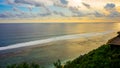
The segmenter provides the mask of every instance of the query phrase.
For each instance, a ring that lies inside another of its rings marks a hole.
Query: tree
[[[62,68],[61,62],[58,58],[58,62],[57,60],[54,64],[55,68]]]

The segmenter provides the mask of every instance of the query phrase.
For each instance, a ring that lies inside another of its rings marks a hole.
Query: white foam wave
[[[81,34],[67,35],[55,37],[50,38],[46,39],[33,41],[21,43],[16,44],[3,47],[0,47],[0,51],[3,50],[5,50],[17,48],[30,46],[34,46],[32,45],[37,46],[39,44],[42,44],[56,41],[64,40],[73,39],[82,38],[86,38],[95,36],[108,34],[114,32],[112,31],[106,31],[108,32],[94,33],[87,33]],[[41,45],[41,46],[42,46],[43,45]]]

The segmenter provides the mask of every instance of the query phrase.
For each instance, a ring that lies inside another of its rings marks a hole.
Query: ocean
[[[8,64],[14,63],[25,62],[36,62],[40,64],[42,66],[46,66],[44,67],[49,68],[52,66],[51,62],[53,62],[58,59],[62,59],[62,61],[64,61],[70,59],[79,55],[80,55],[79,51],[80,47],[77,52],[74,50],[76,54],[71,55],[68,53],[72,53],[74,47],[70,45],[67,44],[71,42],[66,41],[68,40],[77,39],[81,39],[86,38],[108,34],[110,33],[119,31],[120,27],[120,23],[101,22],[97,23],[0,23],[0,66],[4,66],[3,67]],[[6,58],[6,57],[7,56],[3,57],[3,51],[12,50],[16,49],[17,48],[22,48],[22,51],[18,52],[14,54],[12,53],[12,58],[11,56]],[[24,47],[29,47],[31,46],[39,46],[39,48],[31,50],[25,51],[25,53],[23,53],[24,51]],[[60,42],[60,44],[47,44],[47,43],[54,42],[58,42],[60,41],[64,41],[62,42],[64,43]],[[70,46],[72,48],[67,48]],[[79,47],[80,43],[78,46],[75,47]],[[54,45],[55,46],[52,46],[50,45]],[[64,54],[62,53],[67,52]],[[16,62],[11,62],[14,61]],[[64,46],[65,45],[67,46]],[[67,50],[69,51],[66,51]]]

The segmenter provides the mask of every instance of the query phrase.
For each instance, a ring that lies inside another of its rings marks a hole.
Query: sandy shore
[[[2,59],[2,61],[0,61],[0,65],[1,64],[8,64],[13,61],[16,60],[15,62],[21,61],[19,62],[28,61],[40,63],[42,66],[46,66],[46,67],[50,65],[50,64],[54,62],[58,59],[61,59],[62,61],[66,61],[66,60],[75,58],[82,54],[88,53],[90,51],[99,47],[104,44],[110,39],[117,35],[115,32],[113,33],[112,33],[104,35],[98,36],[87,38],[77,39],[67,40],[52,42],[48,43],[35,46],[26,47],[14,49],[12,50],[0,51],[0,60]],[[44,46],[40,47],[42,46],[40,45],[46,45]]]

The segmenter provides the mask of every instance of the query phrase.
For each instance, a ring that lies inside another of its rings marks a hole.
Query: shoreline
[[[58,60],[59,59],[63,62],[65,62],[69,60],[71,60],[81,55],[81,54],[85,54],[92,50],[97,48],[101,46],[103,44],[107,42],[108,40],[116,35],[116,32],[112,32],[114,33],[111,33],[103,35],[97,36],[86,38],[80,39],[82,38],[78,39],[75,39],[63,40],[52,42],[47,43],[43,44],[35,45],[37,46],[24,47],[11,50],[6,50],[5,52],[1,52],[0,50],[0,59],[4,59],[0,62],[3,63],[3,62],[7,64],[10,63],[3,60],[10,60],[11,62],[12,58],[14,60],[18,60],[18,61],[20,60],[16,58],[20,58],[23,59],[19,61],[21,62],[23,61],[27,61],[34,60],[36,62],[41,64],[42,65],[49,66],[49,64],[54,62]],[[33,59],[30,58],[34,57],[33,58]],[[26,57],[27,59],[24,58]]]
[[[7,46],[1,47],[0,46],[0,51],[5,50],[14,49],[24,47],[33,46],[37,45],[44,44],[52,42],[60,41],[65,40],[76,39],[83,38],[87,38],[96,36],[108,34],[114,32],[112,31],[108,31],[104,32],[91,33],[77,34],[70,35],[66,35],[55,37],[50,38],[46,39],[39,40],[26,42],[15,44]]]

